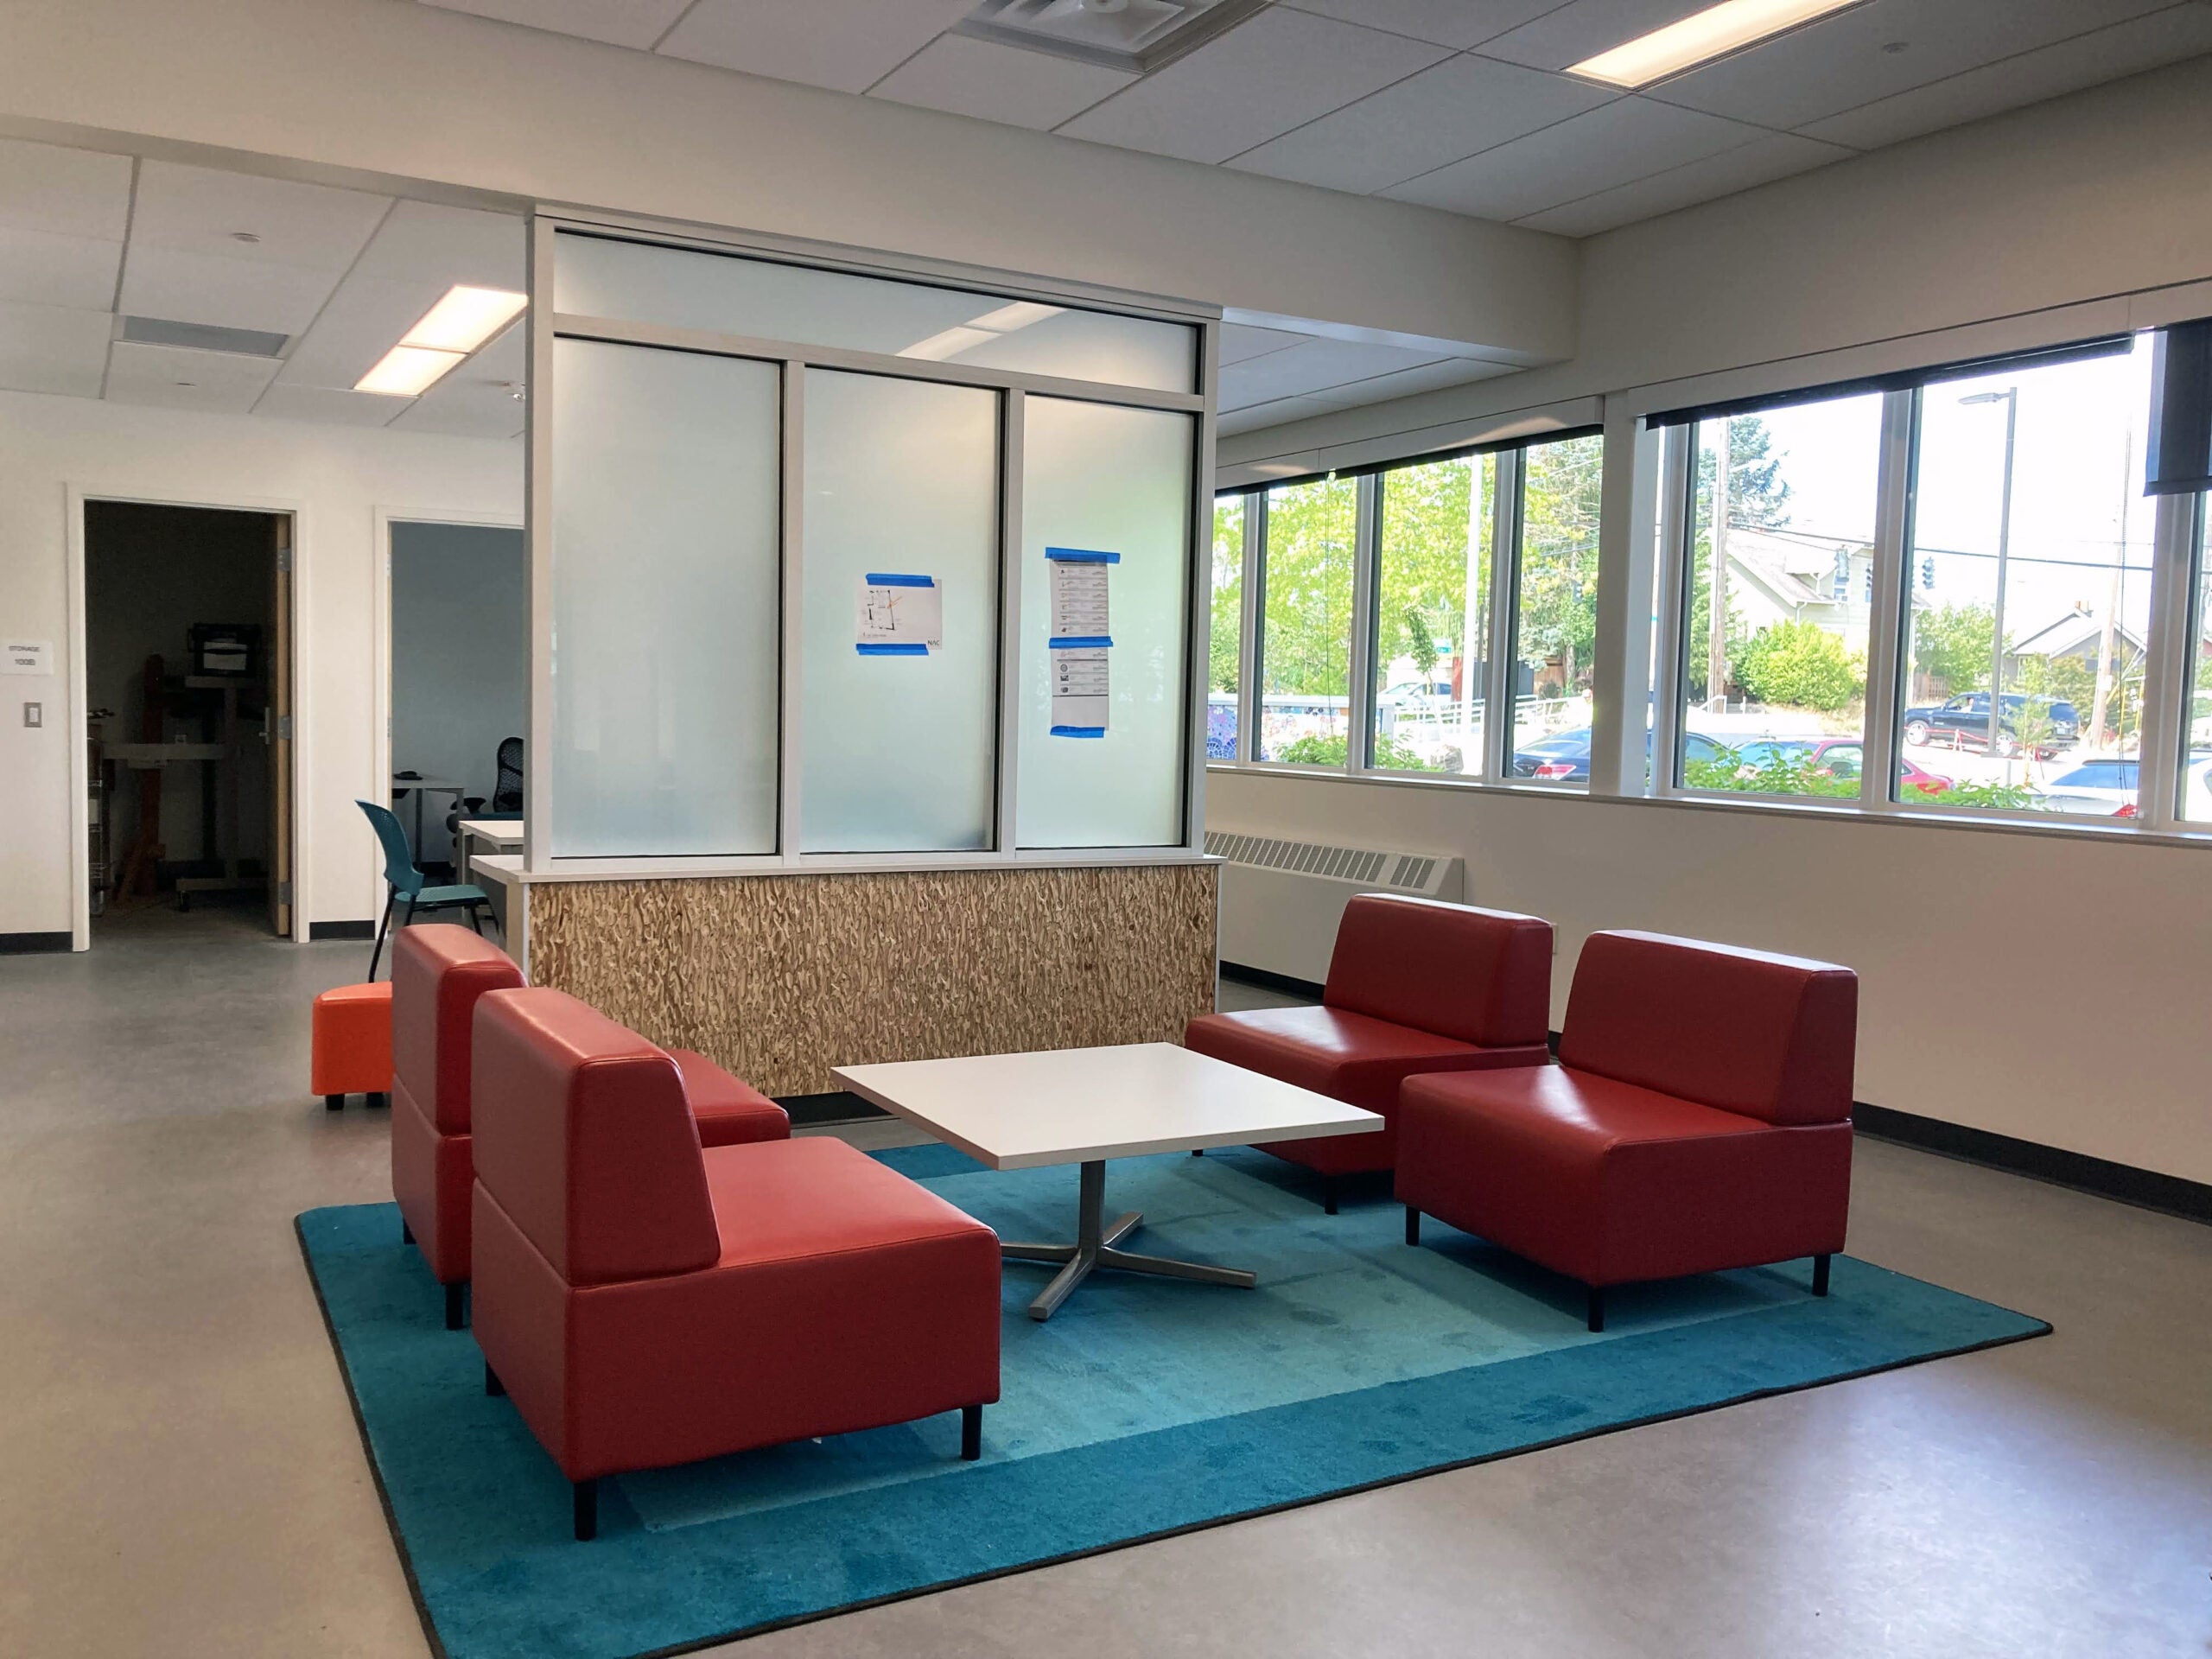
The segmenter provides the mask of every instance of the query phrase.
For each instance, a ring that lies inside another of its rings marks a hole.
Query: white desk
[[[1378,1131],[1385,1126],[1379,1116],[1171,1044],[1154,1044],[834,1067],[831,1077],[861,1097],[934,1134],[993,1169],[1081,1165],[1077,1238],[1074,1243],[1002,1243],[1006,1259],[1061,1264],[1062,1270],[1029,1306],[1032,1319],[1047,1319],[1078,1282],[1100,1267],[1251,1288],[1257,1281],[1251,1272],[1125,1252],[1115,1247],[1142,1222],[1137,1211],[1105,1223],[1103,1212],[1104,1161],[1110,1158]]]
[[[518,852],[480,854],[468,857],[459,874],[459,880],[480,886],[491,899],[493,910],[500,927],[502,946],[519,963],[524,960],[527,948],[522,935],[526,929],[526,909],[521,879],[521,855]]]

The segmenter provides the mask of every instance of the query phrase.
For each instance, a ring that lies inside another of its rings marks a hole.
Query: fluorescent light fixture
[[[461,361],[465,353],[431,349],[402,344],[395,346],[357,383],[354,390],[389,396],[410,397],[418,396]]]
[[[480,347],[527,307],[527,296],[522,293],[457,284],[431,308],[401,340],[404,346],[468,354]]]
[[[1570,67],[1566,73],[1624,88],[1639,88],[1714,59],[1745,49],[1768,38],[1866,0],[1724,0],[1683,19]]]
[[[975,318],[969,324],[950,327],[900,351],[898,355],[930,360],[946,360],[1006,334],[1061,314],[1063,308],[1035,302],[1013,302]]]

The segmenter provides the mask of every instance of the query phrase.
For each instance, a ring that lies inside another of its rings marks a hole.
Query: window
[[[2194,578],[2186,675],[2182,699],[2183,751],[2177,815],[2184,821],[2212,823],[2212,496],[2199,496],[2195,504]]]
[[[1991,367],[1968,377],[1932,380],[1916,391],[1914,509],[1905,559],[1907,587],[1898,727],[1903,760],[1949,781],[1940,790],[1903,788],[1900,795],[1948,807],[2133,817],[2139,804],[2131,765],[2128,783],[2056,789],[2054,776],[2094,760],[2140,755],[2155,514],[2142,492],[2152,353],[2147,335],[2127,350],[2050,365]]]
[[[1209,760],[1232,760],[1238,758],[1238,727],[1247,496],[1241,493],[1229,493],[1215,498],[1212,544],[1206,749]]]
[[[1499,464],[1496,455],[1475,455],[1417,464],[1389,471],[1379,479],[1380,537],[1374,606],[1373,690],[1370,764],[1379,769],[1480,776],[1483,767],[1490,603]]]
[[[1350,718],[1351,618],[1357,542],[1359,486],[1355,480],[1333,478],[1276,486],[1267,493],[1258,676],[1262,695],[1254,758],[1279,763],[1343,767],[1347,759]]]
[[[1685,542],[1679,682],[1684,745],[1677,780],[1693,790],[1858,798],[1861,789],[1884,396],[1870,393],[1722,416],[1694,423],[1683,485],[1691,492]],[[1710,739],[1712,752],[1691,752],[1694,737]]]
[[[1518,454],[1519,496],[1510,652],[1512,724],[1507,734],[1507,763],[1512,775],[1541,782],[1588,786],[1592,749],[1591,691],[1596,628],[1603,438],[1592,435],[1528,447]]]

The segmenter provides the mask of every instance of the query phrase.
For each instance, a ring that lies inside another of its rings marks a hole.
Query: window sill
[[[2156,829],[2133,823],[2000,815],[1969,816],[1967,810],[1870,809],[1863,805],[1792,800],[1777,797],[1744,798],[1677,793],[1657,796],[1593,795],[1584,788],[1375,772],[1349,772],[1333,769],[1209,761],[1208,772],[1381,786],[1600,803],[1618,806],[1775,815],[1836,823],[1880,823],[1985,834],[2000,834],[2164,846],[2212,848],[2212,825],[2183,825]]]

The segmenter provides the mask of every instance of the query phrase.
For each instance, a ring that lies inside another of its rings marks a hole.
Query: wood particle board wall
[[[1180,1039],[1186,1020],[1213,1007],[1217,874],[1212,864],[1173,865],[531,883],[528,888],[531,980],[568,991],[661,1045],[696,1049],[772,1096],[830,1091],[830,1065]]]

